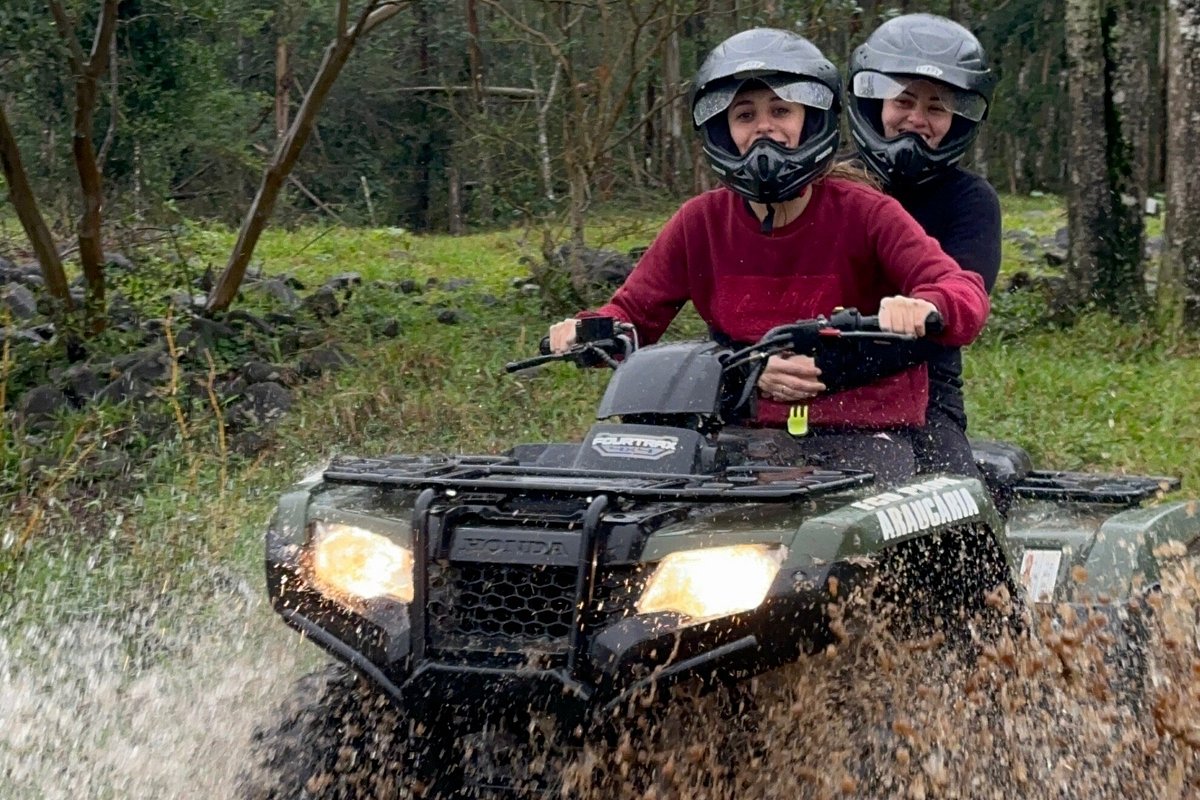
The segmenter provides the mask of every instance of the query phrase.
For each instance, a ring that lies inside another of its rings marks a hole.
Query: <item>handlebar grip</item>
[[[550,355],[551,353],[549,336],[545,336],[540,339],[538,350],[541,355]]]
[[[925,334],[928,336],[935,336],[944,332],[945,328],[944,321],[940,313],[936,311],[932,311],[927,316],[925,320]]]

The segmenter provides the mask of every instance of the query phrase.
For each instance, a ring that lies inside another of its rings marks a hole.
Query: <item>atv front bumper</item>
[[[718,681],[753,675],[824,647],[831,638],[826,614],[829,574],[799,575],[792,571],[779,573],[764,602],[753,611],[696,624],[674,613],[631,614],[604,624],[584,625],[576,647],[554,648],[541,644],[521,650],[495,636],[485,642],[462,640],[456,649],[442,645],[430,634],[429,607],[387,601],[350,607],[325,597],[305,580],[299,550],[272,531],[268,536],[268,588],[273,607],[288,624],[373,681],[419,719],[453,717],[479,723],[517,711],[549,711],[568,730],[584,723],[597,712],[614,710],[646,689],[664,687],[688,678]],[[838,575],[840,586],[852,586],[854,575]]]

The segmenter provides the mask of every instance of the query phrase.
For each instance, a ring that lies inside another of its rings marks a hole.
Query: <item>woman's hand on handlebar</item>
[[[804,355],[776,355],[770,357],[758,381],[758,389],[765,398],[778,402],[791,403],[809,399],[824,391],[826,387],[819,379],[821,371],[816,365],[812,357]]]
[[[568,318],[550,326],[548,335],[550,352],[560,354],[569,350],[576,342],[576,333],[578,320],[574,318]]]
[[[938,313],[936,306],[926,300],[901,296],[886,297],[881,301],[879,313],[879,323],[882,330],[896,333],[913,335],[919,337],[926,335],[926,320],[931,313]]]

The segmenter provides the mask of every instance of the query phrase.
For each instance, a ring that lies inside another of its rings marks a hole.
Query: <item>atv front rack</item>
[[[323,475],[328,482],[368,484],[415,490],[433,488],[458,491],[529,492],[583,496],[602,494],[656,501],[729,502],[786,502],[844,490],[872,482],[873,474],[864,471],[818,469],[810,467],[754,466],[732,467],[715,474],[663,474],[522,465],[508,456],[466,456],[442,459],[407,456],[397,456],[380,459],[358,458],[334,459]]]
[[[1091,502],[1105,504],[1136,505],[1164,493],[1179,489],[1180,478],[1163,476],[1134,476],[1072,472],[1031,470],[1010,488],[1014,496],[1022,498],[1059,501]]]

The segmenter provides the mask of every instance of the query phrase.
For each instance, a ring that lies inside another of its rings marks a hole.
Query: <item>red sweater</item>
[[[691,199],[670,219],[613,299],[595,312],[635,324],[642,343],[656,342],[684,304],[690,300],[702,318],[713,328],[740,342],[754,342],[775,325],[832,313],[837,306],[855,307],[864,313],[876,313],[883,297],[901,294],[930,301],[942,315],[946,329],[938,340],[953,347],[967,344],[977,336],[986,320],[990,305],[979,274],[960,269],[895,200],[867,186],[839,179],[827,178],[814,183],[810,202],[798,220],[765,235],[738,195],[722,187]],[[873,429],[924,425],[929,383],[923,364],[857,389],[819,396],[810,403],[809,421],[812,426],[843,426]],[[783,426],[789,407],[760,398],[757,424]]]

